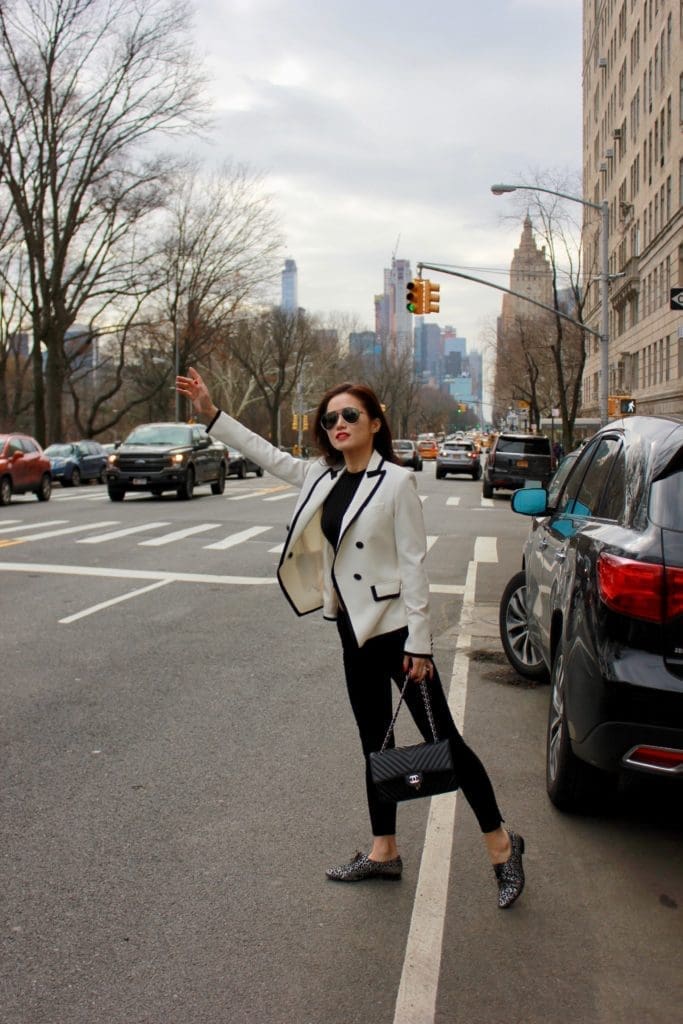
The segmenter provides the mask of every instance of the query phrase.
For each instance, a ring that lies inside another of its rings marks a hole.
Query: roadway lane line
[[[217,575],[198,573],[176,573],[167,571],[119,569],[109,567],[66,565],[60,564],[0,562],[0,571],[34,573],[42,573],[48,575],[62,575],[100,578],[146,580],[163,580],[181,583],[232,585],[273,585],[277,583],[275,575],[264,577],[253,577],[230,575]]]
[[[474,552],[474,561],[480,563],[482,562],[493,563],[498,563],[497,545],[497,541],[496,537],[489,537],[479,536],[475,539]]]
[[[192,527],[186,528],[166,534],[161,537],[140,542],[138,546],[160,546],[172,543],[195,534],[218,528],[222,524],[210,523],[205,523]]]
[[[292,491],[287,493],[264,498],[263,501],[266,502],[271,502],[280,501],[285,499],[289,499],[293,498],[297,496],[298,492]]]
[[[0,531],[0,534],[14,533],[19,531],[39,529],[50,526],[60,525],[68,522],[68,520],[63,520],[59,519],[55,520],[14,526],[3,527]],[[11,522],[20,523],[22,520],[10,520],[4,522]]]
[[[100,522],[95,522],[84,525],[70,527],[57,530],[43,532],[22,538],[23,542],[26,542],[47,539],[59,536],[63,536],[87,530],[93,530],[98,528],[119,525],[120,521],[102,521]]]
[[[411,921],[393,1020],[393,1024],[433,1024],[437,999],[454,832],[457,792],[443,795],[431,802]],[[456,649],[448,695],[448,703],[458,730],[462,733],[466,701],[469,666],[468,650],[471,644],[470,626],[472,621],[476,586],[477,562],[472,560],[468,566],[456,644]]]
[[[71,615],[62,619],[58,620],[60,624],[69,624],[117,604],[168,585],[173,580],[160,580],[146,587],[136,589],[128,593],[90,607],[80,612]]]
[[[91,537],[78,540],[77,543],[86,544],[98,544],[117,539],[137,533],[165,527],[172,525],[168,522],[160,521],[162,522],[152,522],[111,532]]]
[[[427,545],[426,550],[429,551],[437,540],[439,535],[427,535]]]
[[[494,507],[494,503],[493,499],[487,498],[482,497],[480,500],[481,508],[490,508]]]
[[[229,548],[240,544],[262,533],[269,531],[272,527],[268,526],[264,527],[255,526],[231,535],[220,541],[204,546],[204,550],[225,550]]]
[[[268,553],[281,554],[284,548],[284,542],[272,548],[268,549]]]
[[[449,496],[446,502],[447,506],[458,506],[461,500],[459,496]]]

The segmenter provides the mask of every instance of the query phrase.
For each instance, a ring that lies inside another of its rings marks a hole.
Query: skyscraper
[[[295,313],[298,309],[298,295],[297,268],[295,260],[291,259],[285,259],[284,268],[281,273],[281,309],[287,312]]]
[[[413,317],[406,307],[406,297],[407,285],[411,278],[410,261],[401,260],[394,257],[390,268],[384,269],[384,289],[382,294],[375,296],[375,309],[376,331],[380,345],[388,357],[394,360],[408,351],[412,353],[413,339]]]

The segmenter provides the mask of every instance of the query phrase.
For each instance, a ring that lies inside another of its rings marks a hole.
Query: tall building
[[[548,315],[537,306],[513,295],[504,294],[497,326],[495,374],[493,401],[493,416],[495,422],[504,417],[510,405],[527,396],[525,361],[522,348],[527,344],[538,350],[539,363],[542,356],[542,348],[534,338],[542,319]],[[509,289],[549,307],[553,307],[552,270],[544,246],[539,247],[534,237],[531,220],[527,214],[524,221],[519,245],[514,251],[510,266]]]
[[[298,300],[297,268],[296,263],[293,259],[286,259],[284,263],[284,267],[281,273],[281,309],[287,312],[296,313],[299,307]]]
[[[375,296],[375,329],[380,345],[389,358],[394,360],[408,352],[412,353],[413,341],[413,315],[407,309],[406,297],[407,285],[412,276],[409,261],[394,258],[390,268],[384,269],[384,284],[383,293]]]
[[[609,370],[608,393],[636,397],[638,411],[648,413],[683,412],[683,329],[680,311],[670,310],[670,288],[683,286],[683,10],[678,0],[583,0],[583,196],[597,203],[609,201]],[[591,338],[583,380],[583,415],[599,415],[600,341]],[[590,324],[597,331],[600,327],[599,289],[591,288]],[[598,230],[592,236],[585,265],[597,266]]]

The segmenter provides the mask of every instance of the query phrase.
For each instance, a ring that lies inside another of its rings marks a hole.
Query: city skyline
[[[206,56],[216,123],[213,142],[202,151],[215,163],[228,157],[263,172],[265,187],[282,219],[286,255],[295,255],[299,271],[299,302],[307,310],[324,315],[340,312],[355,319],[359,330],[373,328],[377,268],[389,266],[392,255],[409,261],[415,271],[418,261],[477,268],[472,272],[500,283],[519,235],[519,216],[510,224],[511,206],[493,198],[488,190],[493,181],[529,179],[537,169],[579,173],[581,154],[581,9],[575,0],[485,0],[475,7],[438,0],[416,19],[398,16],[394,4],[331,3],[320,9],[308,0],[293,0],[285,5],[269,0],[196,0],[197,49]],[[456,324],[472,346],[482,347],[482,327],[494,324],[500,308],[499,292],[442,275],[442,322]]]

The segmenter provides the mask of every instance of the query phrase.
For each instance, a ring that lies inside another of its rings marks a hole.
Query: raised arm
[[[236,448],[270,473],[296,486],[302,486],[306,473],[306,463],[277,448],[264,438],[244,426],[218,408],[212,400],[207,386],[202,377],[194,368],[190,367],[188,371],[189,376],[177,376],[176,381],[176,391],[190,399],[195,410],[209,425],[207,429],[213,437]]]

